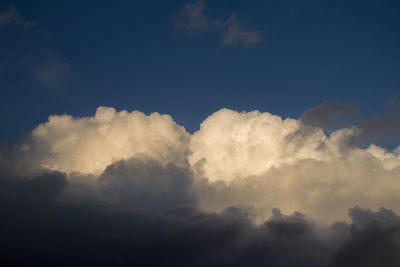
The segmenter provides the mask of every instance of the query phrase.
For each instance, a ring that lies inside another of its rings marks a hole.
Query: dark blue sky
[[[204,1],[202,10],[200,1],[152,1],[0,1],[0,85],[1,93],[0,108],[1,138],[10,138],[19,132],[25,131],[46,120],[48,115],[65,113],[77,116],[91,116],[99,105],[111,106],[120,109],[167,113],[190,131],[196,130],[207,116],[223,107],[239,110],[259,110],[297,118],[306,110],[327,101],[338,101],[358,103],[366,117],[384,112],[386,103],[400,88],[400,1],[232,1],[226,0]],[[228,43],[223,42],[231,29],[233,36]],[[194,13],[184,13],[185,6]],[[200,10],[200,17],[191,17]]]

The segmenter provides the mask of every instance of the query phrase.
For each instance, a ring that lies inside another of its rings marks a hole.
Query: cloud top
[[[201,125],[200,130],[190,135],[169,116],[156,113],[147,115],[138,111],[128,112],[100,106],[92,117],[75,118],[68,115],[54,115],[8,148],[2,148],[0,155],[0,213],[5,218],[2,223],[0,245],[7,265],[44,265],[62,260],[64,265],[85,266],[89,265],[106,266],[146,265],[187,266],[334,266],[399,266],[400,200],[400,158],[399,147],[391,152],[372,144],[364,150],[353,145],[361,130],[355,127],[341,129],[326,135],[321,128],[305,125],[302,121],[259,112],[239,112],[223,109],[209,116]],[[15,251],[24,252],[24,258],[17,255]]]
[[[261,222],[267,218],[271,209],[278,207],[285,213],[303,212],[315,219],[327,222],[344,219],[348,208],[357,205],[376,209],[383,206],[400,213],[400,182],[400,154],[398,148],[391,152],[372,144],[363,150],[353,144],[362,130],[356,127],[339,129],[327,136],[321,128],[304,124],[301,120],[280,117],[266,112],[238,112],[226,109],[219,110],[207,118],[201,125],[199,130],[191,135],[181,126],[177,125],[170,116],[157,113],[146,115],[138,111],[128,112],[100,106],[93,117],[74,118],[68,115],[52,115],[47,122],[41,124],[14,145],[6,154],[2,153],[1,162],[14,174],[26,176],[36,175],[44,170],[65,172],[69,178],[75,175],[88,175],[94,179],[99,179],[109,172],[111,164],[134,157],[142,157],[154,161],[163,166],[171,164],[187,169],[194,178],[193,194],[200,208],[206,211],[219,212],[230,206],[252,207],[251,216],[254,221]]]
[[[177,125],[170,116],[154,113],[147,115],[137,111],[131,112],[124,111],[116,112],[114,108],[99,107],[94,117],[78,118],[76,119],[68,115],[56,115],[50,116],[48,122],[38,125],[23,143],[19,144],[18,165],[26,170],[33,170],[38,167],[70,173],[77,172],[88,174],[99,174],[110,164],[121,159],[127,159],[138,154],[144,154],[166,163],[171,162],[181,165],[186,163],[187,147],[189,135],[182,126]]]

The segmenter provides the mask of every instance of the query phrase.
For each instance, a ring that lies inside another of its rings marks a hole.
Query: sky
[[[208,116],[221,108],[250,111],[255,110],[265,111],[285,117],[299,118],[303,112],[324,102],[335,101],[358,104],[364,116],[374,116],[384,112],[388,100],[399,91],[400,45],[398,10],[400,5],[395,1],[269,1],[249,4],[244,1],[222,1],[203,1],[200,6],[193,6],[202,12],[200,19],[194,16],[192,25],[183,12],[186,1],[132,1],[128,3],[61,1],[1,1],[0,9],[2,15],[0,54],[1,71],[0,82],[2,94],[1,109],[2,138],[12,139],[15,134],[29,130],[52,114],[93,115],[96,108],[101,105],[130,110],[140,110],[146,113],[157,112],[171,114],[177,122],[192,132],[198,129],[201,122]],[[232,42],[224,44],[224,38],[230,25],[225,25],[233,14],[236,23],[250,32],[256,33],[258,39],[248,43],[238,37]],[[196,20],[216,21],[221,25],[196,26]]]
[[[400,267],[400,22],[398,1],[230,1],[226,0],[138,1],[0,1],[0,204],[2,261],[8,266],[42,265],[63,266],[313,266],[319,267],[374,266]]]

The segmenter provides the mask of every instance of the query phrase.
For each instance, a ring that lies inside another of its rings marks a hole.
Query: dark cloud
[[[360,124],[359,127],[362,131],[362,134],[357,142],[361,144],[366,144],[374,142],[383,142],[385,143],[390,142],[399,141],[400,131],[400,115],[393,113],[388,113],[381,116],[376,117],[365,121]]]
[[[61,172],[44,172],[36,177],[26,178],[7,175],[6,171],[1,171],[0,186],[0,211],[2,215],[0,233],[2,237],[0,242],[4,266],[50,265],[65,266],[235,266],[398,266],[399,238],[398,216],[389,210],[383,209],[376,212],[355,207],[349,211],[353,224],[337,223],[323,234],[307,216],[297,212],[291,215],[283,215],[279,209],[273,209],[271,218],[259,226],[253,224],[246,209],[239,207],[230,207],[219,213],[206,213],[199,210],[192,193],[194,184],[190,170],[173,164],[162,164],[144,156],[111,164],[98,179],[76,173],[67,177]]]
[[[164,166],[156,161],[133,158],[127,161],[122,161],[109,165],[99,179],[99,183],[101,194],[107,201],[127,204],[148,209],[152,209],[161,210],[185,204],[194,205],[194,199],[190,192],[190,187],[192,183],[192,173],[188,170],[178,167],[174,164],[170,163]]]
[[[357,107],[353,104],[338,102],[327,102],[323,103],[316,107],[306,111],[301,115],[300,120],[304,123],[308,125],[320,127],[326,131],[329,132],[336,129],[342,128],[348,124],[350,118],[355,116],[358,110]]]
[[[378,223],[385,227],[391,227],[396,225],[400,222],[400,218],[393,211],[386,209],[382,207],[382,208],[375,212],[370,209],[363,209],[357,206],[349,210],[349,215],[353,222],[356,227],[362,228],[366,227],[369,223]]]
[[[378,266],[393,267],[400,266],[400,230],[399,217],[389,210],[383,208],[376,212],[356,207],[350,210],[350,216],[353,220],[353,224],[349,226],[349,237],[345,243],[337,250],[331,260],[330,266],[334,267],[361,266],[371,267]]]
[[[385,114],[374,117],[361,119],[359,108],[354,104],[338,102],[328,102],[306,111],[301,115],[300,120],[304,123],[308,125],[320,127],[326,132],[329,133],[335,130],[353,125],[359,129],[360,129],[360,134],[354,138],[351,142],[359,146],[374,143],[393,143],[399,141],[400,129],[399,95],[396,95],[388,101]]]

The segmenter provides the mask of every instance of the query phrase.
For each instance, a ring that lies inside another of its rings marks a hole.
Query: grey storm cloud
[[[339,102],[326,102],[321,104],[314,108],[310,109],[306,111],[301,115],[300,120],[309,125],[320,127],[326,130],[330,131],[341,126],[347,122],[346,119],[350,117],[355,115],[358,109],[354,104]]]
[[[217,32],[221,35],[222,45],[223,47],[232,46],[238,46],[249,47],[261,42],[261,35],[259,31],[255,30],[249,30],[248,27],[238,22],[235,14],[231,15],[231,17],[225,20],[217,19],[212,19],[205,15],[204,14],[204,3],[202,0],[198,0],[195,2],[186,4],[179,14],[175,23],[176,30],[183,33],[192,34],[203,32]]]
[[[362,119],[359,114],[360,113],[359,108],[355,104],[339,102],[326,102],[306,111],[301,115],[300,120],[305,124],[322,128],[327,132],[331,132],[338,129],[348,126],[352,124],[360,130],[360,133],[352,142],[358,145],[364,145],[376,142],[398,142],[400,134],[400,115],[398,110],[399,104],[399,96],[397,94],[388,101],[387,110],[384,114],[373,117],[372,118]]]
[[[71,179],[61,172],[44,172],[34,177],[13,177],[3,173],[0,179],[0,211],[2,215],[1,239],[2,261],[6,266],[46,265],[69,266],[85,266],[90,265],[111,266],[205,266],[353,266],[354,262],[362,264],[356,266],[396,266],[400,263],[398,255],[400,226],[398,218],[393,212],[383,209],[375,212],[357,207],[350,210],[351,223],[342,223],[341,231],[334,227],[323,232],[305,215],[298,212],[286,216],[277,208],[273,209],[271,218],[256,226],[241,207],[230,207],[219,213],[206,213],[198,208],[192,194],[193,178],[190,170],[171,164],[164,166],[151,159],[139,157],[112,164],[105,170],[100,179],[86,183],[87,177],[76,175]]]

